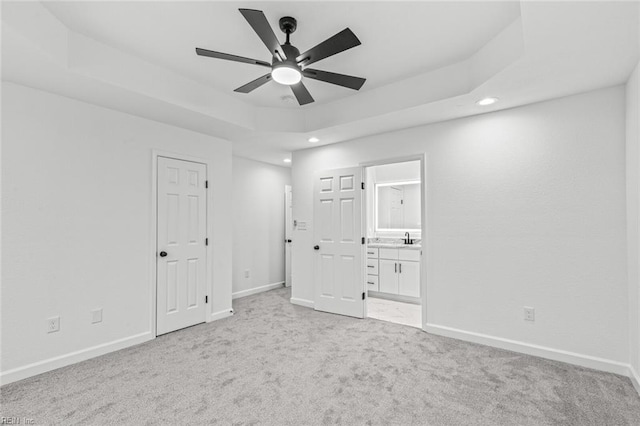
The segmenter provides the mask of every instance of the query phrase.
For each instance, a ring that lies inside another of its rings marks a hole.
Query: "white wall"
[[[394,163],[374,166],[369,169],[375,170],[375,183],[385,183],[403,181],[413,181],[420,180],[420,161],[407,161],[409,162]]]
[[[416,228],[421,229],[421,198],[420,185],[418,184],[404,186],[404,206],[403,210],[404,216],[404,222],[406,227]],[[419,236],[420,232],[413,232],[414,236]]]
[[[231,201],[231,146],[229,142],[10,83],[2,83],[2,207],[2,371],[4,380],[9,380],[152,338],[152,265],[155,253],[150,247],[154,231],[150,225],[154,207],[152,203],[152,148],[208,159],[214,166],[209,172],[210,196],[215,201],[207,219],[213,223],[211,245],[214,262],[210,285],[211,315],[228,313],[231,307]],[[61,317],[61,332],[45,333],[45,319],[57,315]],[[103,307],[103,323],[91,325],[90,310]]]
[[[257,289],[265,289],[283,283],[285,279],[284,272],[284,244],[285,232],[284,185],[291,185],[291,169],[233,156],[233,291],[234,297],[250,294]],[[245,278],[245,270],[250,270],[249,278]]]
[[[620,86],[522,107],[370,137],[293,153],[294,219],[313,219],[313,170],[346,167],[380,159],[427,153],[426,203],[427,207],[427,322],[433,326],[467,333],[475,333],[576,354],[617,368],[628,362],[628,292],[626,276],[625,181],[625,111],[624,88]],[[313,299],[313,229],[295,232],[293,301],[309,304]],[[523,306],[536,308],[536,323],[523,322]]]
[[[639,128],[640,112],[639,108],[640,96],[640,63],[632,74],[626,86],[626,158],[627,188],[627,242],[628,246],[627,269],[629,284],[629,313],[630,361],[636,375],[636,380],[640,382],[640,318],[639,314],[640,306],[640,214],[639,202],[640,192],[640,135]]]

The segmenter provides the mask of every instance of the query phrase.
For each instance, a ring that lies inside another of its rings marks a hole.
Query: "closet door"
[[[206,196],[206,165],[199,163],[158,156],[157,171],[157,283],[157,336],[206,321]]]

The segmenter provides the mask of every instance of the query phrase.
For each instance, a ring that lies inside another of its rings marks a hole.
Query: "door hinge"
[[[364,190],[365,188],[365,183],[363,182],[361,182],[361,189]]]
[[[208,246],[208,238],[205,238],[205,245]]]
[[[362,300],[365,300],[365,292],[363,292],[362,295]]]
[[[205,298],[205,303],[208,303],[208,295],[206,295]]]
[[[206,180],[205,183],[205,188],[208,188],[208,180]]]
[[[361,241],[363,245],[364,243],[365,245],[365,237],[362,237]]]

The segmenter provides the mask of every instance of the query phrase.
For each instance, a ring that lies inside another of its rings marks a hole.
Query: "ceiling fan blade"
[[[329,83],[345,87],[356,90],[360,89],[366,80],[365,78],[355,77],[353,76],[335,73],[314,69],[307,68],[302,72],[305,77]]]
[[[262,66],[271,67],[271,64],[267,63],[267,62],[249,58],[209,50],[200,48],[196,48],[197,55],[210,57],[220,59],[228,60],[238,62],[253,64]]]
[[[272,56],[277,58],[279,54],[281,60],[287,59],[283,51],[278,40],[266,18],[266,17],[262,11],[250,9],[239,9],[240,12],[245,18],[272,54]]]
[[[254,90],[268,82],[272,79],[271,75],[272,74],[268,73],[234,90],[235,92],[244,93],[248,93]]]
[[[307,89],[302,82],[298,83],[290,86],[292,90],[300,105],[304,105],[315,101]]]
[[[359,40],[349,28],[342,31],[303,53],[296,58],[297,62],[304,66],[306,66],[323,59],[362,44]]]

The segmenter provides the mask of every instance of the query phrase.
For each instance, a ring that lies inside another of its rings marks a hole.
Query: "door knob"
[[[291,239],[287,239],[286,241],[287,243],[291,243],[293,241]]]
[[[162,250],[159,254],[160,257],[165,257],[167,256],[167,252],[163,251]]]
[[[314,250],[319,250],[320,246],[319,248],[319,245],[315,245],[314,248]]]

